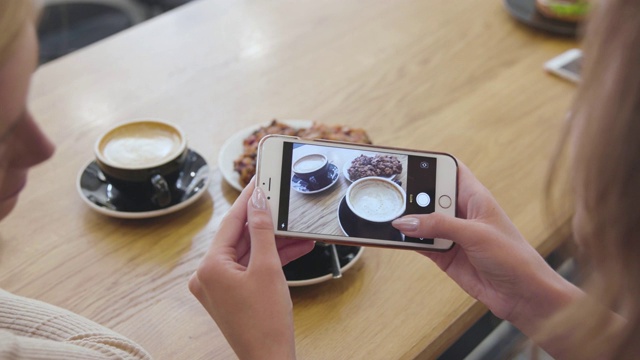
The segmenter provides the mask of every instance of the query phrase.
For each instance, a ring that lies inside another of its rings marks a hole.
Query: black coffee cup
[[[327,173],[329,169],[329,163],[327,157],[321,154],[310,154],[302,157],[295,161],[292,167],[293,172],[297,177],[306,182],[313,187],[321,187],[327,184]]]
[[[110,184],[120,192],[135,201],[144,202],[150,202],[159,208],[170,206],[175,197],[175,184],[188,153],[187,141],[183,131],[175,125],[161,120],[134,120],[113,127],[100,136],[95,145],[96,163]]]

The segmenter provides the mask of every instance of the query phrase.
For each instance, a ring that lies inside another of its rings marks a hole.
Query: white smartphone
[[[319,140],[303,140],[296,137],[273,135],[263,138],[258,147],[256,184],[264,190],[272,210],[275,233],[279,236],[314,240],[339,244],[437,251],[446,251],[452,248],[454,242],[444,239],[413,238],[406,236],[392,226],[391,221],[403,215],[439,212],[451,216],[455,216],[457,195],[457,162],[453,156],[442,153],[428,152]]]
[[[571,49],[544,63],[544,69],[549,72],[564,79],[577,83],[580,81],[581,66],[582,60],[582,51],[579,49]]]

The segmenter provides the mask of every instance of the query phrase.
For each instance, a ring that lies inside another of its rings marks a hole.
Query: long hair
[[[605,357],[615,359],[637,359],[640,355],[640,253],[640,0],[606,0],[598,2],[587,24],[584,45],[583,78],[578,90],[568,121],[565,139],[567,154],[570,164],[570,185],[573,190],[575,209],[573,235],[581,251],[582,268],[587,270],[583,276],[583,287],[589,296],[558,314],[540,332],[541,339],[561,334],[566,347],[566,358],[585,359]],[[612,316],[612,311],[620,315],[618,319]]]
[[[0,67],[13,52],[13,46],[18,36],[24,28],[26,22],[30,20],[34,20],[35,16],[34,3],[30,0],[0,0]]]

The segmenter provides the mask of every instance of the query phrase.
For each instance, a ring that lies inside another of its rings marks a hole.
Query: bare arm
[[[431,259],[469,294],[483,303],[497,316],[512,323],[529,337],[534,337],[542,324],[560,311],[585,295],[583,291],[566,280],[553,270],[519,232],[488,190],[477,180],[466,166],[461,162],[459,172],[458,217],[454,218],[435,213],[427,215],[411,215],[395,221],[394,225],[408,236],[452,239],[456,244],[452,250],[444,253],[422,252]],[[565,343],[560,338],[549,338],[537,343],[551,355],[562,358]]]

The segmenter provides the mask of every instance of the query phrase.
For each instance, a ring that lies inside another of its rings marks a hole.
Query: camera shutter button
[[[446,195],[441,195],[438,201],[440,206],[445,209],[447,209],[452,205],[452,201],[450,197]]]
[[[429,205],[431,201],[431,200],[428,194],[424,192],[420,192],[416,197],[416,203],[421,207],[425,207]]]

